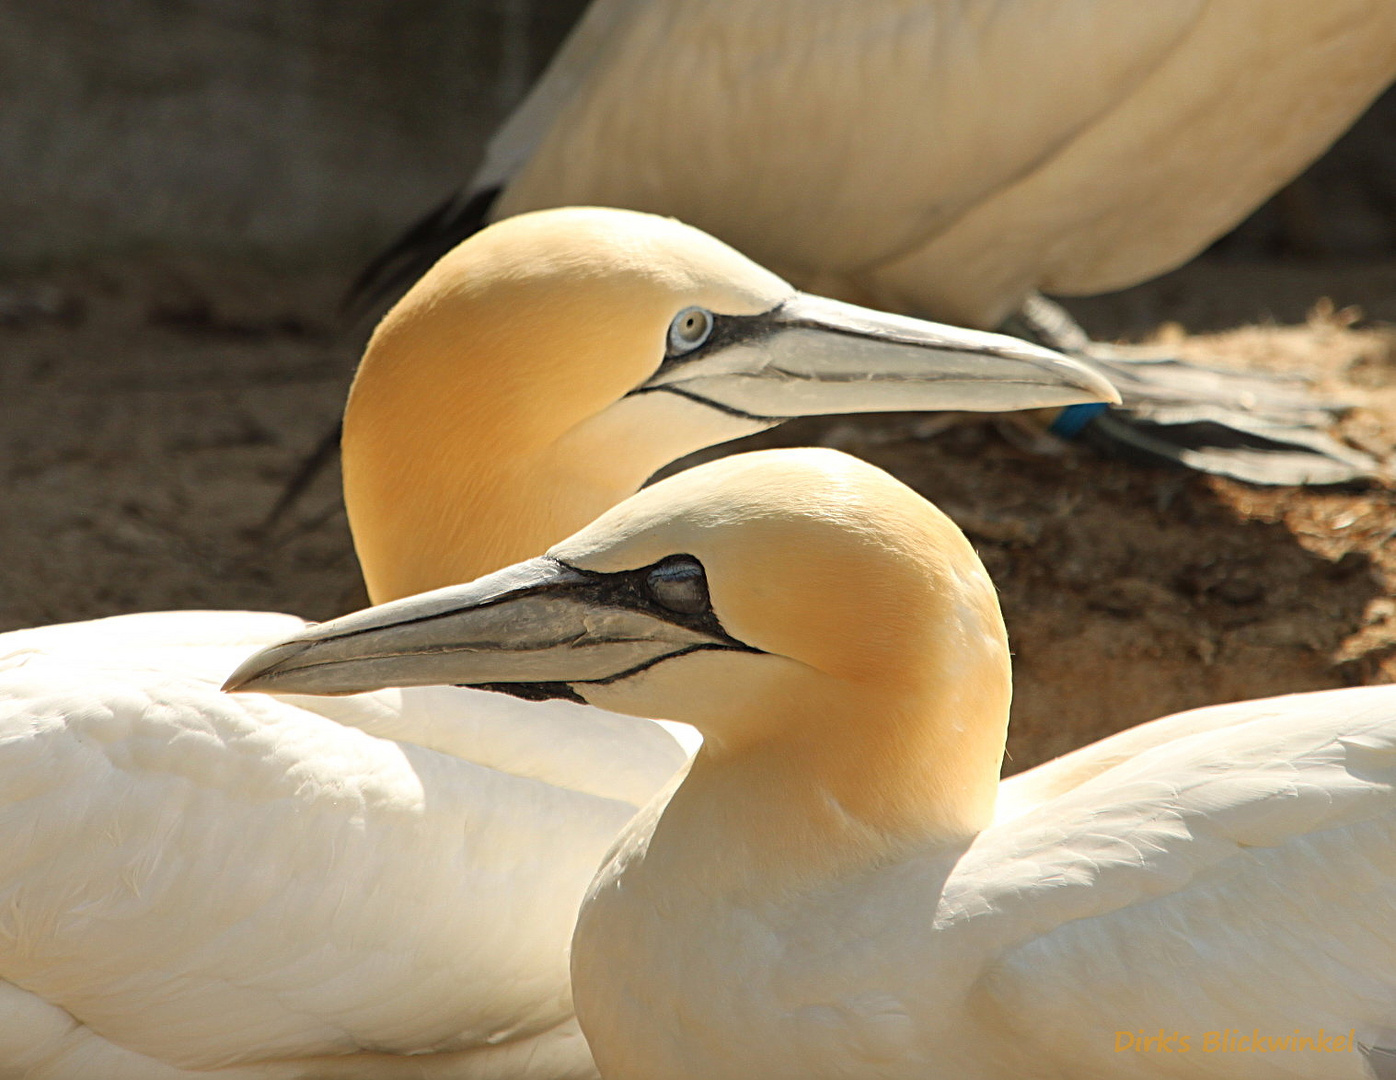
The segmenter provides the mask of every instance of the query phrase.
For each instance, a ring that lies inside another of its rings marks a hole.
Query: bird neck
[[[427,456],[383,454],[381,446],[372,456],[352,453],[347,428],[344,465],[345,498],[358,556],[371,602],[378,603],[473,579],[542,552],[636,490],[648,475],[622,475],[605,468],[591,472],[549,453],[510,453],[506,448],[440,444]]]
[[[998,677],[979,682],[978,695],[964,693],[914,701],[882,699],[864,686],[842,700],[824,690],[820,707],[804,709],[799,724],[761,742],[728,753],[721,746],[705,746],[656,827],[647,859],[665,860],[665,852],[725,852],[719,866],[703,855],[689,887],[732,895],[800,887],[894,861],[912,852],[957,851],[991,821],[1007,727],[1009,689],[1006,664]]]

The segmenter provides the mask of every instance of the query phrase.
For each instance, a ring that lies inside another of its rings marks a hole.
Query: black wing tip
[[[461,242],[484,228],[503,187],[496,185],[473,192],[467,196],[455,191],[415,222],[365,266],[346,291],[340,306],[346,320],[354,321],[388,301],[395,300],[443,256]]]
[[[276,501],[259,525],[255,527],[253,535],[264,538],[268,537],[330,463],[339,449],[342,435],[342,421],[336,421],[332,429],[325,433],[310,454],[300,460],[295,471],[286,483]]]

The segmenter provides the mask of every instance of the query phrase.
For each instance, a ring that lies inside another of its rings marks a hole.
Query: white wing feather
[[[251,1076],[300,1076],[296,1062],[325,1055],[412,1054],[412,1076],[590,1076],[590,1063],[570,1021],[566,951],[578,902],[604,850],[636,809],[630,796],[648,797],[686,758],[672,737],[644,721],[628,744],[619,718],[599,721],[598,749],[575,733],[559,742],[567,717],[551,712],[511,741],[507,701],[489,700],[490,711],[469,717],[458,705],[490,696],[463,691],[389,692],[344,699],[297,699],[219,693],[220,680],[252,649],[283,637],[301,624],[288,616],[173,612],[0,635],[0,978],[0,1047],[50,1055],[33,1076],[80,1076],[65,1061],[101,1062],[101,1075],[158,1079],[177,1070],[252,1065]],[[492,762],[513,762],[516,774],[462,758],[477,743]],[[353,1075],[324,1064],[305,1075]],[[375,737],[374,728],[428,744]],[[382,1062],[364,1075],[400,1075]],[[604,758],[614,750],[622,764],[608,773]]]
[[[669,214],[712,232],[803,287],[964,323],[993,326],[1031,291],[1096,292],[1137,282],[1184,262],[1318,156],[1396,73],[1396,7],[1364,0],[1286,6],[1281,19],[1272,0],[1171,0],[1143,5],[1104,0],[793,0],[755,4],[742,0],[597,0],[528,100],[494,141],[477,186],[507,182],[496,216],[559,205],[612,205]]]
[[[1085,1],[923,0],[750,4],[735,0],[702,3],[599,0],[579,30],[585,39],[596,24],[611,29],[606,46],[563,51],[525,108],[531,130],[547,129],[503,199],[502,213],[564,201],[668,212],[719,235],[765,264],[806,269],[867,265],[900,256],[946,226],[976,201],[1035,166],[1111,106],[1176,44],[1196,17],[1202,0],[1142,6]],[[1062,52],[1074,42],[1090,54],[1089,64]]]
[[[1052,1048],[1084,1071],[1111,1067],[1114,1032],[1165,1029],[1195,1036],[1222,1026],[1276,1035],[1357,1030],[1369,1042],[1396,1021],[1396,688],[1378,687],[1291,696],[1213,708],[1210,727],[1163,742],[980,836],[956,866],[941,895],[936,920],[982,947],[987,964],[976,992],[1005,1020],[1007,1041]],[[1320,1069],[1317,1075],[1362,1075],[1357,1054],[1343,1072],[1323,1057],[1290,1055],[1284,1068]],[[1274,1075],[1275,1062],[1257,1054],[1251,1063],[1229,1061],[1235,1075]],[[1141,979],[1144,970],[1179,974]]]

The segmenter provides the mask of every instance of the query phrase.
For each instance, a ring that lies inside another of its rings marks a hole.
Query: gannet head
[[[444,257],[384,319],[368,345],[345,412],[345,497],[370,594],[376,601],[466,579],[544,547],[634,491],[654,471],[682,455],[802,415],[911,409],[1014,409],[1114,399],[1114,391],[1100,376],[1075,361],[1011,338],[925,323],[803,294],[709,235],[668,218],[619,210],[572,208],[520,215],[487,228]]]
[[[486,687],[527,698],[566,697],[634,715],[684,721],[699,728],[712,755],[739,753],[760,742],[819,729],[827,747],[863,746],[881,740],[888,755],[926,753],[917,731],[933,713],[936,743],[995,779],[1010,695],[1006,638],[993,586],[966,538],[943,514],[888,474],[847,455],[827,450],[784,450],[734,456],[681,473],[635,495],[544,555],[472,582],[326,622],[250,659],[228,683],[236,689],[343,694],[382,686],[448,682]],[[977,794],[970,817],[982,818],[989,809]],[[845,737],[850,726],[862,728],[852,744]]]
[[[986,680],[1006,683],[1006,638],[993,584],[966,538],[938,509],[883,471],[838,451],[802,449],[740,455],[674,477],[631,498],[547,554],[556,563],[617,582],[638,580],[658,619],[712,632],[712,641],[650,663],[645,670],[571,685],[576,695],[603,708],[692,723],[715,747],[738,746],[771,733],[767,725],[798,713],[806,718],[840,696],[883,702],[933,686],[937,693],[960,693],[984,663]]]

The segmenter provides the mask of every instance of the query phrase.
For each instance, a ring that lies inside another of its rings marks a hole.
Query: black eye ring
[[[645,578],[645,584],[651,598],[662,607],[680,614],[696,615],[709,610],[710,601],[704,568],[698,560],[689,555],[678,555],[666,559],[650,569]]]
[[[711,312],[701,307],[693,306],[684,309],[677,314],[671,322],[667,336],[667,350],[669,356],[677,356],[691,352],[702,346],[711,335],[714,325],[714,318]]]

